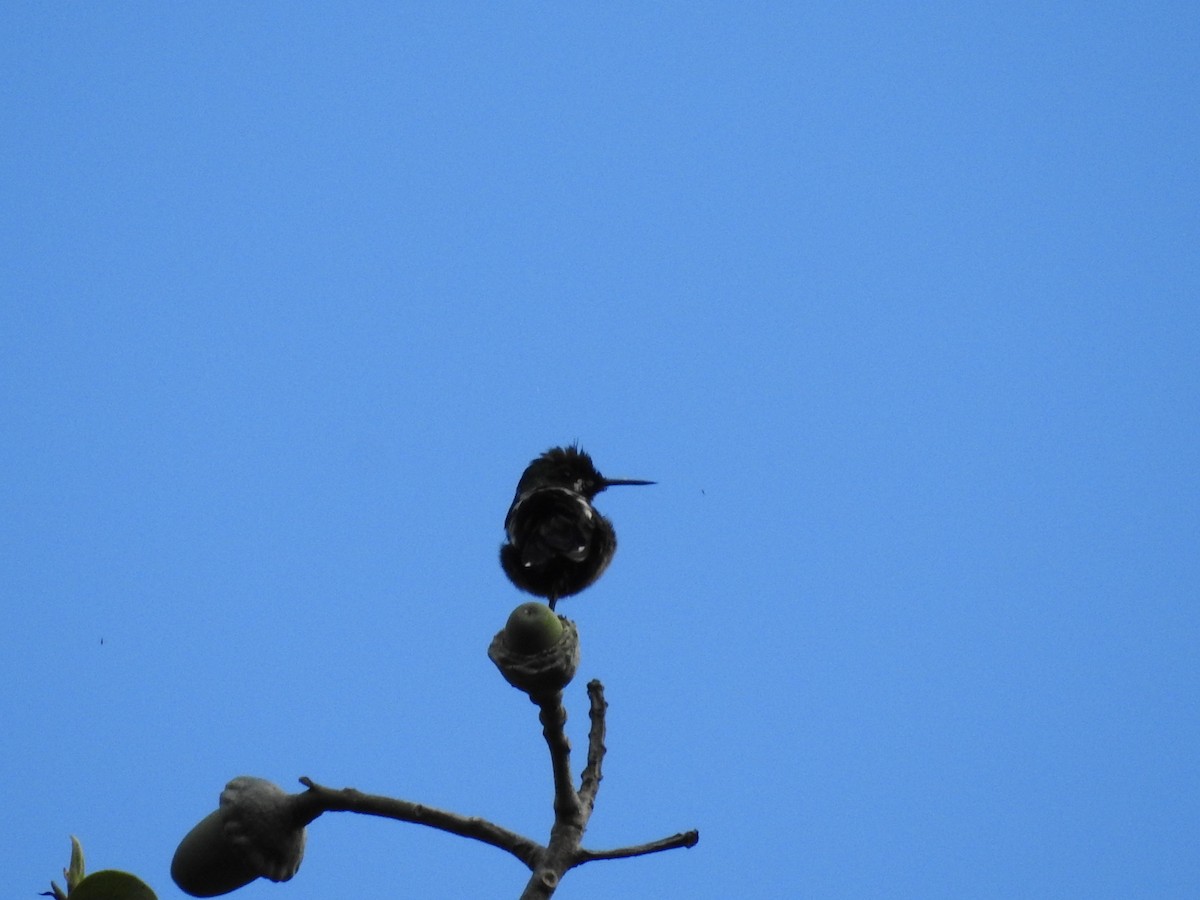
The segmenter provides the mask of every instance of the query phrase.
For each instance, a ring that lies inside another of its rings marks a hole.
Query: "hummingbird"
[[[616,536],[611,522],[597,511],[591,502],[598,493],[613,485],[652,485],[653,481],[605,478],[597,471],[590,456],[576,445],[552,448],[533,460],[522,473],[504,523],[507,539],[500,549],[500,562],[509,580],[522,591],[547,598],[552,611],[559,599],[579,593],[596,581],[608,566],[616,550]]]

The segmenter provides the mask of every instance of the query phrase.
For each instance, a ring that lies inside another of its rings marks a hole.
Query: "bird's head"
[[[629,479],[607,479],[597,470],[590,456],[575,444],[569,446],[552,448],[530,463],[523,473],[517,488],[517,496],[538,487],[548,486],[563,487],[580,494],[590,501],[597,494],[612,485],[652,485],[652,481]]]

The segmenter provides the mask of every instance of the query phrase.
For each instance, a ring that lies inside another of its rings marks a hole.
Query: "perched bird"
[[[523,473],[505,520],[507,540],[500,550],[501,565],[508,577],[519,589],[548,599],[552,610],[558,599],[578,593],[598,579],[610,562],[616,550],[616,535],[611,523],[594,508],[592,501],[596,494],[613,485],[651,485],[651,481],[605,478],[596,469],[589,455],[574,445],[552,448],[530,463]]]

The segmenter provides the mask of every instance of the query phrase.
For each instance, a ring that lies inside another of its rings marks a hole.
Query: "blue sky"
[[[605,473],[660,482],[599,497],[621,536],[617,559],[598,585],[559,608],[580,626],[584,664],[567,697],[578,756],[586,724],[585,681],[607,684],[610,754],[587,845],[606,849],[698,827],[698,847],[569,873],[558,897],[1162,897],[1200,894],[1200,645],[1197,446],[1200,375],[1200,14],[1194,4],[561,4],[9,5],[0,14],[0,413],[0,596],[6,625],[0,664],[6,896],[33,897],[66,862],[69,833],[81,837],[91,866],[135,870],[165,898],[181,897],[166,873],[175,845],[234,775],[254,774],[293,789],[300,775],[476,814],[544,840],[550,823],[551,777],[533,706],[495,673],[485,650],[519,596],[495,559],[516,477],[537,452],[578,439]],[[411,825],[333,814],[315,823],[295,881],[246,887],[244,897],[517,897],[525,870],[498,850]]]

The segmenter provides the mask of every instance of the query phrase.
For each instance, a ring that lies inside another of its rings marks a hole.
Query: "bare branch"
[[[602,775],[602,765],[606,751],[605,741],[606,731],[605,717],[608,704],[604,696],[604,686],[599,680],[594,679],[587,684],[587,690],[590,702],[589,716],[591,723],[589,738],[587,762],[582,774],[579,796],[589,817],[594,807],[595,801]]]
[[[295,796],[303,803],[305,820],[311,821],[324,812],[343,811],[376,816],[423,825],[480,841],[511,853],[529,867],[534,868],[543,848],[532,840],[479,817],[470,817],[401,799],[363,793],[353,788],[334,789],[319,785],[306,776],[299,780],[309,789],[303,794]]]
[[[539,719],[543,727],[543,733],[550,752],[555,793],[554,805],[556,824],[568,821],[579,825],[581,834],[586,821],[582,819],[582,805],[573,785],[570,768],[570,743],[564,731],[567,714],[562,702],[562,691],[557,691],[553,695],[533,698],[540,708]]]
[[[580,850],[577,858],[576,865],[598,860],[608,860],[640,856],[677,848],[689,848],[695,846],[698,842],[698,831],[692,830],[658,840],[635,846],[603,851]]]
[[[588,684],[590,726],[587,760],[577,792],[571,779],[570,744],[565,732],[566,712],[561,691],[530,696],[539,709],[539,718],[550,754],[554,785],[554,824],[546,846],[479,817],[470,817],[396,798],[365,794],[353,788],[335,789],[319,785],[306,777],[299,779],[308,791],[289,796],[296,825],[305,825],[328,811],[346,811],[420,824],[479,841],[511,853],[532,871],[521,900],[545,900],[553,895],[566,871],[590,861],[635,857],[698,844],[698,831],[692,830],[640,845],[602,851],[583,849],[582,839],[592,813],[602,776],[602,766],[606,753],[606,702],[603,685],[596,679]]]

